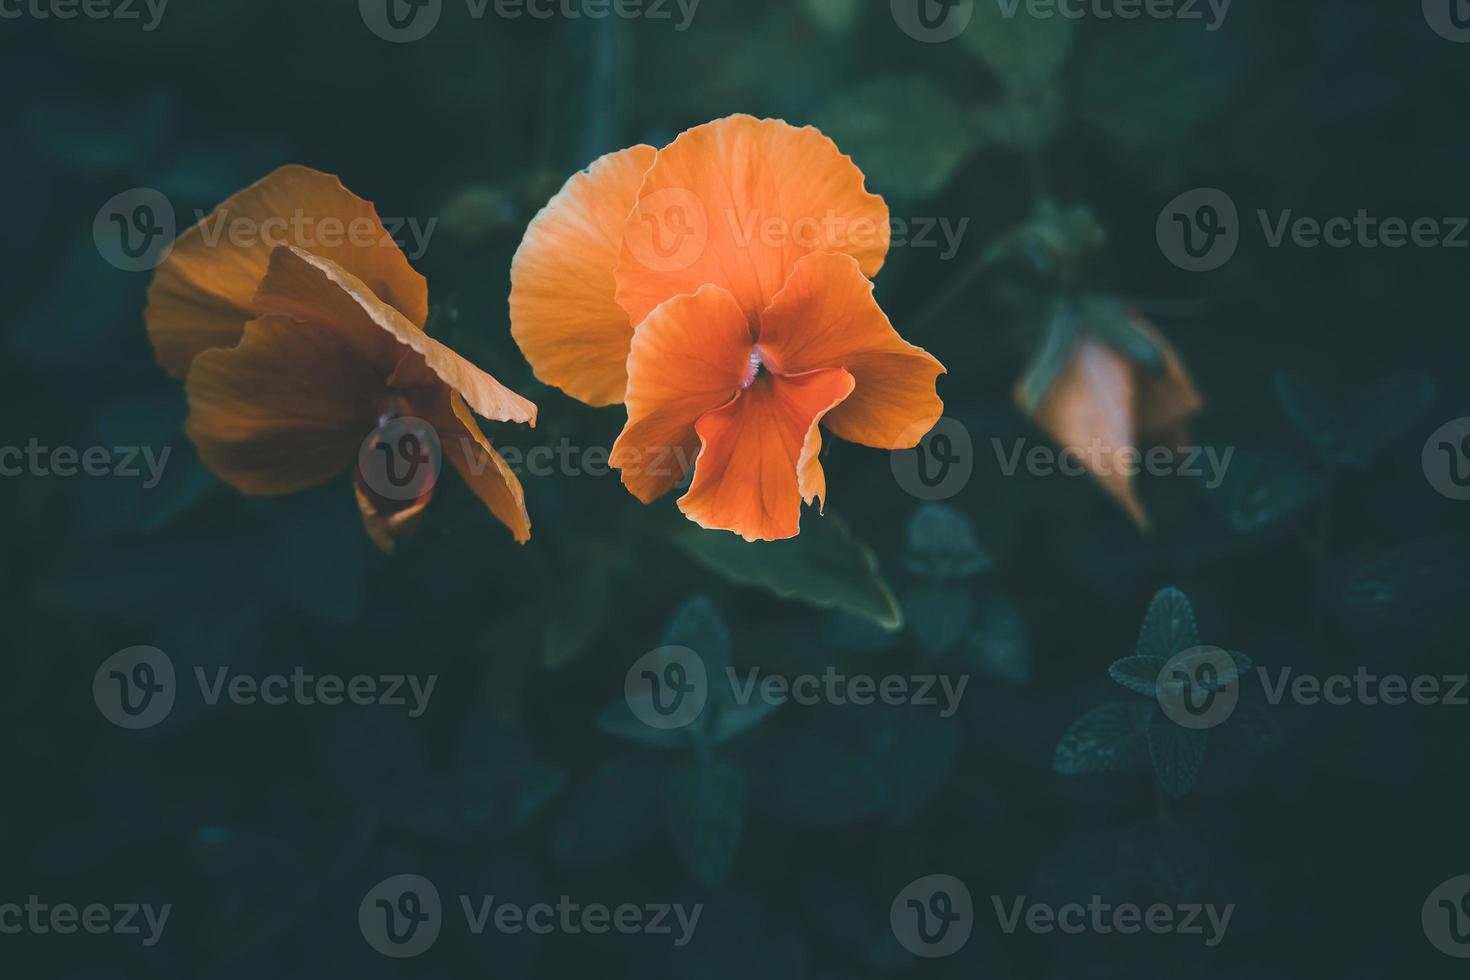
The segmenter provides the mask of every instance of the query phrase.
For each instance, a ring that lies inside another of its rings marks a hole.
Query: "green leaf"
[[[920,649],[927,656],[933,658],[942,657],[952,651],[970,629],[976,610],[976,604],[972,595],[963,587],[939,585],[920,585],[905,591],[902,603],[906,622]]]
[[[1071,360],[1076,342],[1081,335],[1082,323],[1069,302],[1059,296],[1054,303],[1051,317],[1045,329],[1043,340],[1024,372],[1020,384],[1022,406],[1027,414],[1033,414]]]
[[[1048,83],[1060,69],[1069,53],[1074,33],[1074,20],[1065,16],[1033,17],[1025,8],[1024,0],[976,0],[973,18],[962,36],[969,49],[1002,77],[1008,87],[1020,92]]]
[[[1254,60],[1252,52],[1227,32],[1204,32],[1194,24],[1145,21],[1103,34],[1081,61],[1079,90],[1082,115],[1125,146],[1136,151],[1176,146],[1226,107],[1249,77]]]
[[[1164,790],[1171,798],[1182,799],[1194,786],[1203,763],[1209,739],[1209,729],[1188,729],[1175,723],[1161,712],[1155,712],[1148,730],[1148,750],[1157,779]]]
[[[765,765],[755,773],[757,791],[752,797],[763,812],[774,819],[801,826],[831,826],[862,819],[883,810],[889,803],[888,784],[874,764],[832,737],[799,731],[783,735],[777,749],[764,756]]]
[[[897,822],[906,822],[919,814],[944,785],[958,752],[962,724],[957,717],[942,717],[938,711],[911,705],[875,710],[864,714],[870,725],[864,733],[865,753],[887,781],[889,801],[885,816]]]
[[[610,573],[603,565],[595,564],[570,577],[558,587],[549,605],[552,611],[545,622],[542,638],[542,662],[549,670],[555,670],[581,657],[606,624],[613,607],[613,593]],[[574,615],[558,614],[555,610],[576,610]]]
[[[1139,634],[1135,652],[1140,657],[1151,657],[1166,660],[1180,652],[1199,646],[1199,633],[1193,609],[1186,595],[1177,588],[1170,587],[1159,591],[1152,600]]]
[[[801,7],[811,21],[825,32],[832,35],[842,35],[852,28],[863,5],[863,0],[801,0]]]
[[[1325,479],[1290,456],[1280,453],[1262,450],[1239,449],[1234,452],[1217,485],[1213,487],[1206,481],[1199,482],[1211,506],[1219,512],[1234,531],[1243,534],[1261,530],[1286,519],[1315,502],[1325,494],[1328,485]]]
[[[682,646],[697,652],[711,675],[721,673],[732,663],[733,645],[728,625],[714,602],[705,595],[694,595],[679,606],[665,629],[660,646]]]
[[[1065,775],[1144,771],[1149,763],[1148,735],[1150,719],[1157,712],[1156,707],[1144,702],[1107,702],[1090,710],[1075,722],[1062,737],[1055,751],[1053,765],[1056,772]]]
[[[1336,402],[1316,384],[1298,373],[1284,370],[1274,375],[1274,386],[1283,410],[1298,433],[1315,448],[1324,461],[1365,468],[1408,429],[1435,397],[1438,385],[1425,375],[1401,375],[1373,384],[1344,403]]]
[[[633,850],[649,839],[658,824],[658,769],[648,763],[648,757],[633,755],[604,764],[591,777],[576,788],[551,834],[552,853],[558,864],[567,867],[593,865],[614,859]]]
[[[830,511],[824,518],[809,513],[802,533],[793,539],[773,542],[747,542],[732,533],[704,530],[690,524],[676,532],[675,543],[696,562],[736,584],[764,589],[780,597],[801,601],[820,608],[836,608],[864,616],[892,631],[901,628],[903,621],[898,602],[880,573],[872,550],[854,536],[846,522]]]
[[[1109,668],[1109,675],[1113,680],[1132,691],[1147,697],[1158,697],[1157,678],[1168,662],[1167,658],[1156,656],[1134,656],[1115,661]]]
[[[703,733],[708,746],[718,746],[733,740],[757,727],[781,706],[779,702],[771,702],[755,698],[742,704],[727,696],[712,704],[712,717]],[[729,685],[721,685],[720,688],[728,689]]]
[[[735,765],[715,760],[702,760],[679,765],[669,771],[664,782],[664,813],[675,849],[694,876],[712,888],[722,883],[731,867],[741,835],[745,812],[748,780],[745,773]]]
[[[995,559],[978,543],[973,522],[966,514],[951,506],[940,503],[926,503],[919,506],[910,518],[906,531],[906,549],[902,564],[908,571],[932,581],[943,582],[983,573],[992,569]]]
[[[1028,631],[1020,611],[1010,599],[1000,595],[988,595],[981,600],[975,623],[965,651],[966,658],[976,670],[990,678],[1008,683],[1020,684],[1030,680],[1032,669]]]
[[[817,126],[860,166],[876,189],[915,198],[929,197],[945,187],[961,165],[980,145],[982,132],[947,92],[926,76],[917,74],[874,79],[831,101],[817,116]]]
[[[633,714],[626,700],[620,698],[600,711],[594,721],[595,727],[604,733],[638,745],[662,751],[680,751],[692,749],[697,735],[696,726],[662,729],[652,727]]]

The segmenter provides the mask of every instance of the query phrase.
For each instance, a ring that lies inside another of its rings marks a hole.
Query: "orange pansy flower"
[[[611,454],[627,488],[645,504],[670,491],[694,468],[694,480],[678,506],[700,526],[730,530],[750,540],[774,540],[797,535],[802,503],[825,498],[820,426],[846,440],[887,450],[913,447],[943,413],[934,383],[944,369],[934,357],[900,338],[874,299],[871,281],[887,257],[890,223],[885,201],[865,190],[862,171],[817,129],[737,115],[688,130],[662,151],[642,145],[606,156],[572,178],[531,223],[513,262],[510,304],[513,335],[540,379],[593,406],[626,403],[629,418]]]
[[[170,375],[185,382],[189,405],[186,429],[207,468],[247,495],[284,495],[324,484],[352,468],[358,505],[371,538],[386,551],[417,523],[432,491],[442,451],[476,494],[521,543],[529,539],[530,525],[518,479],[480,431],[471,411],[491,420],[535,423],[537,407],[426,334],[428,286],[389,235],[371,204],[352,194],[332,175],[288,165],[232,197],[176,241],[150,286],[145,319],[158,362]],[[422,454],[388,462],[382,474],[371,468],[378,450]],[[404,476],[385,483],[383,473]]]

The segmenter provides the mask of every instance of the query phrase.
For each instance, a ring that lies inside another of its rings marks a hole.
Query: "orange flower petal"
[[[831,140],[812,127],[798,128],[781,121],[736,115],[688,130],[658,154],[639,191],[637,206],[628,217],[616,272],[617,298],[636,326],[662,302],[710,283],[730,291],[752,323],[785,283],[796,261],[815,250],[852,254],[866,275],[876,275],[886,257],[890,234],[888,208],[881,197],[865,192],[862,172]]]
[[[1138,328],[1151,339],[1163,356],[1165,369],[1160,376],[1140,368],[1136,369],[1139,379],[1139,430],[1145,438],[1165,438],[1177,435],[1182,439],[1189,420],[1204,408],[1204,400],[1174,347],[1144,318],[1135,314],[1134,321]]]
[[[207,350],[196,356],[186,383],[190,410],[186,429],[206,466],[227,483],[250,495],[282,495],[318,486],[340,474],[352,464],[362,442],[376,425],[371,395],[382,388],[377,366],[358,355],[336,327],[301,323],[282,316],[268,316],[247,323],[238,346]]]
[[[706,414],[696,424],[701,446],[690,491],[678,501],[680,509],[700,526],[733,531],[750,541],[787,539],[798,534],[802,502],[825,494],[825,480],[818,456],[820,448],[819,421],[854,391],[854,377],[843,369],[825,369],[790,376],[764,375],[723,407]]]
[[[429,503],[429,498],[414,502],[410,506],[394,511],[382,511],[378,503],[360,481],[354,480],[353,485],[356,499],[365,530],[373,544],[386,554],[393,554],[399,540],[413,535],[422,521]]]
[[[331,260],[288,245],[272,253],[269,269],[254,303],[263,310],[305,321],[337,323],[352,334],[365,349],[379,350],[383,334],[417,354],[397,367],[395,384],[425,384],[437,379],[461,394],[476,412],[491,420],[536,423],[536,406],[428,335],[395,308],[378,298],[362,280]],[[421,363],[426,370],[412,370]]]
[[[451,392],[447,408],[436,413],[430,421],[438,431],[442,449],[449,461],[475,494],[512,533],[516,541],[523,544],[529,540],[531,525],[521,483],[510,467],[484,436],[463,398]]]
[[[651,147],[641,145],[602,157],[585,171],[575,174],[529,225],[511,266],[510,316],[512,334],[539,379],[594,407],[622,402],[627,382],[626,362],[633,332],[627,313],[616,301],[614,275],[625,223],[636,202],[639,188],[657,152]]]
[[[1077,343],[1072,358],[1037,407],[1034,420],[1061,448],[1072,450],[1109,496],[1119,503],[1138,527],[1146,529],[1150,520],[1135,491],[1132,477],[1113,464],[1120,450],[1137,445],[1135,365],[1111,347],[1086,334]],[[1099,459],[1107,460],[1107,466],[1099,466]]]
[[[337,177],[295,165],[281,168],[225,201],[210,215],[178,238],[150,285],[145,319],[158,363],[175,378],[183,379],[193,359],[202,351],[238,343],[246,322],[261,314],[252,304],[276,246],[289,243],[331,260],[352,273],[414,324],[422,325],[427,319],[427,285],[388,235],[372,205],[346,190]]]
[[[928,352],[901,339],[874,299],[872,285],[851,256],[817,252],[798,261],[788,281],[760,318],[759,347],[763,358],[778,372],[789,374],[842,366],[856,379],[855,392],[828,415],[824,423],[831,432],[846,440],[881,449],[911,448],[940,418],[944,407],[936,392],[936,379],[946,369]]]
[[[739,388],[750,363],[752,347],[746,315],[727,291],[712,285],[667,301],[642,322],[635,334],[628,360],[627,423],[612,450],[611,464],[621,469],[624,485],[646,504],[676,486],[691,467],[698,442],[695,426],[701,415],[725,404]]]

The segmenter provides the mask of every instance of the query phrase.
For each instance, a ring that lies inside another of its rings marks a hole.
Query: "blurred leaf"
[[[928,657],[937,658],[945,656],[956,646],[969,630],[975,614],[976,603],[969,591],[960,586],[920,585],[909,589],[903,595],[903,608],[905,620],[921,651]]]
[[[774,542],[745,542],[736,535],[688,526],[677,532],[676,543],[689,556],[708,569],[737,584],[766,589],[779,597],[798,600],[822,608],[836,607],[867,617],[879,625],[895,631],[902,626],[902,615],[897,602],[878,569],[877,560],[870,548],[855,537],[846,523],[835,512],[822,517],[808,515],[805,528],[797,538]]]
[[[863,5],[863,0],[801,0],[802,9],[815,24],[829,34],[838,35],[848,32],[852,27]]]
[[[218,480],[204,468],[182,430],[185,407],[181,396],[125,399],[111,404],[93,424],[97,446],[108,450],[112,467],[132,469],[136,475],[120,475],[113,469],[103,476],[86,477],[83,482],[81,524],[88,529],[108,533],[157,530],[169,524],[221,486]]]
[[[476,716],[466,723],[460,749],[456,800],[465,824],[472,828],[486,828],[495,833],[507,833],[518,829],[539,815],[563,790],[567,781],[566,773],[557,767],[540,763],[532,757],[530,745],[522,735],[505,732],[485,718]]]
[[[574,867],[603,863],[624,855],[640,846],[649,839],[658,824],[659,772],[644,756],[627,756],[603,765],[589,778],[575,788],[552,832],[551,845],[554,858],[561,866]]]
[[[1335,402],[1314,383],[1296,372],[1282,370],[1275,374],[1274,383],[1282,407],[1297,432],[1313,446],[1326,461],[1365,468],[1408,429],[1435,397],[1437,386],[1432,379],[1422,375],[1401,375],[1370,386],[1342,403]]]
[[[1209,739],[1209,730],[1186,728],[1175,723],[1161,712],[1154,712],[1148,731],[1148,747],[1155,773],[1161,786],[1171,798],[1180,799],[1186,796],[1195,783],[1203,763]]]
[[[856,652],[872,652],[892,649],[900,642],[900,636],[897,632],[880,627],[869,619],[843,612],[830,612],[821,619],[820,635],[822,643],[835,649]]]
[[[1178,653],[1200,645],[1199,633],[1193,609],[1186,595],[1177,588],[1169,587],[1159,591],[1152,600],[1139,634],[1135,652],[1140,657],[1151,657],[1166,660]]]
[[[136,172],[161,151],[175,120],[177,110],[174,97],[155,91],[124,107],[111,106],[102,110],[94,100],[87,104],[43,96],[27,105],[23,120],[34,142],[41,150],[63,166],[86,174],[111,174],[121,171]]]
[[[920,505],[911,516],[906,529],[906,549],[903,560],[904,567],[914,574],[935,582],[943,582],[988,572],[993,568],[994,559],[978,542],[973,521],[961,511],[943,503],[926,503]]]
[[[744,772],[732,764],[711,759],[680,764],[669,771],[664,782],[665,815],[675,849],[696,878],[714,888],[723,882],[733,861],[740,839],[746,803],[747,778]]]
[[[831,102],[817,117],[817,127],[834,140],[843,152],[850,154],[876,188],[884,192],[918,198],[929,197],[944,188],[960,166],[981,143],[981,131],[948,94],[927,76],[917,74],[873,79]]]
[[[1023,684],[1031,679],[1032,669],[1029,635],[1022,613],[1011,600],[1002,595],[992,594],[982,598],[972,631],[965,649],[966,658],[973,667],[989,678],[1012,684]]]
[[[1216,487],[1201,481],[1207,499],[1235,532],[1243,534],[1258,531],[1286,519],[1315,502],[1327,492],[1328,484],[1318,473],[1305,467],[1292,457],[1278,452],[1241,448],[1236,450]]]
[[[722,673],[733,661],[733,642],[727,623],[715,603],[706,595],[694,595],[678,607],[664,631],[660,646],[681,646],[695,651],[705,663],[707,671],[712,675]]]
[[[1061,738],[1054,755],[1053,766],[1058,773],[1065,775],[1122,772],[1142,772],[1148,767],[1150,758],[1148,744],[1150,720],[1157,711],[1155,706],[1144,702],[1108,702],[1093,708],[1076,721]]]
[[[962,36],[969,49],[999,74],[1013,90],[1022,91],[1046,84],[1057,74],[1069,52],[1074,32],[1074,20],[1065,16],[1037,17],[1027,11],[1024,0],[976,0],[973,18]]]
[[[594,561],[579,570],[559,586],[549,604],[550,612],[543,627],[542,660],[547,669],[555,670],[580,658],[605,626],[613,608],[613,586],[608,568]]]
[[[625,699],[620,698],[600,711],[595,720],[595,727],[606,734],[643,746],[663,751],[689,750],[695,745],[696,725],[663,729],[651,726],[634,715]]]
[[[756,728],[780,707],[780,703],[753,699],[742,705],[729,697],[712,704],[712,719],[703,735],[711,747],[727,743]],[[721,685],[723,689],[729,686]]]
[[[1228,105],[1249,76],[1254,54],[1229,32],[1205,32],[1193,24],[1156,21],[1137,22],[1106,33],[1089,48],[1080,65],[1080,103],[1083,115],[1125,146],[1137,150],[1176,146]]]
[[[125,325],[143,331],[142,311],[149,276],[123,271],[109,264],[100,253],[90,234],[74,240],[59,263],[59,269],[48,286],[49,291],[36,305],[22,314],[9,340],[14,350],[30,362],[70,373],[106,369]]]
[[[1044,332],[1042,341],[1025,370],[1018,387],[1020,406],[1029,415],[1034,414],[1045,397],[1049,393],[1073,358],[1075,343],[1081,334],[1082,324],[1069,302],[1058,296]]]
[[[901,706],[867,712],[871,722],[865,733],[867,754],[888,783],[888,817],[897,822],[907,822],[922,811],[943,786],[951,770],[959,748],[961,725],[957,716],[943,717],[936,711],[912,705]]]
[[[762,766],[754,771],[755,792],[751,797],[765,814],[783,822],[807,826],[829,826],[862,819],[883,809],[889,803],[887,783],[872,763],[833,738],[808,732],[793,732],[782,736],[762,759]]]
[[[1116,682],[1134,692],[1147,697],[1158,697],[1157,678],[1168,662],[1168,658],[1157,656],[1133,656],[1115,661],[1109,668],[1109,676]]]

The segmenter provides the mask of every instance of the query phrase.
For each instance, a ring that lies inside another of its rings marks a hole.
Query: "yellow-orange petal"
[[[325,483],[351,466],[362,442],[376,425],[372,393],[382,389],[377,366],[360,357],[333,326],[301,323],[281,316],[268,316],[248,322],[237,346],[210,349],[197,355],[185,384],[190,408],[186,429],[206,466],[223,480],[248,495],[280,495],[304,490]]]
[[[1204,399],[1174,347],[1142,316],[1135,314],[1133,318],[1136,325],[1155,345],[1162,355],[1164,362],[1163,374],[1154,374],[1141,367],[1134,368],[1138,379],[1139,434],[1145,438],[1169,438],[1177,435],[1180,442],[1190,419],[1204,408]]]
[[[367,284],[331,260],[288,245],[274,252],[254,304],[263,310],[308,322],[334,322],[370,349],[380,349],[383,335],[417,355],[397,362],[394,377],[404,384],[427,384],[436,378],[461,394],[477,413],[491,420],[536,423],[537,407],[427,334],[395,308],[377,297]]]
[[[431,421],[440,435],[441,446],[450,463],[475,494],[511,532],[518,543],[524,543],[530,539],[531,524],[525,501],[523,488],[515,473],[483,434],[463,398],[450,392],[447,405],[435,413]]]
[[[633,332],[627,312],[616,302],[614,274],[625,224],[656,151],[652,147],[640,145],[601,157],[585,171],[575,174],[530,223],[512,262],[509,304],[512,335],[539,379],[592,406],[622,403],[627,382],[626,363]]]
[[[262,314],[252,304],[275,248],[286,243],[329,259],[352,273],[411,322],[420,326],[427,320],[427,286],[386,231],[372,204],[347,191],[337,177],[293,164],[281,168],[225,201],[201,222],[181,234],[150,284],[145,319],[159,365],[181,380],[200,351],[237,344],[246,322]]]
[[[889,212],[882,198],[866,192],[862,172],[831,140],[813,127],[796,128],[782,121],[735,115],[688,130],[658,154],[639,191],[637,204],[627,220],[616,272],[617,299],[636,327],[653,309],[673,296],[693,292],[708,282],[730,291],[752,322],[783,286],[797,260],[817,250],[851,254],[867,276],[876,275],[885,260],[890,238]]]
[[[621,470],[624,485],[646,504],[678,485],[692,464],[698,443],[695,424],[702,415],[727,403],[740,386],[751,363],[752,345],[746,316],[730,294],[717,286],[706,286],[691,294],[676,297],[655,310],[636,330],[628,360],[627,422],[612,450],[611,464]]]
[[[856,385],[852,395],[826,417],[824,424],[837,437],[880,449],[908,449],[942,417],[943,405],[936,392],[936,378],[946,370],[931,354],[901,338],[874,299],[872,285],[851,256],[816,252],[798,261],[787,282],[761,316],[758,344],[763,359],[776,371],[789,374],[828,368],[844,368],[853,375]]]
[[[427,496],[405,507],[397,509],[383,509],[372,493],[360,479],[353,481],[354,493],[365,530],[373,544],[386,554],[393,554],[399,540],[412,536],[416,531],[426,513],[430,498]]]
[[[798,534],[802,503],[825,495],[825,479],[818,456],[820,445],[819,424],[825,415],[854,391],[854,377],[837,367],[788,376],[766,374],[724,406],[703,416],[696,425],[701,445],[690,490],[678,503],[685,515],[703,527],[733,531],[750,541],[787,539]]]

